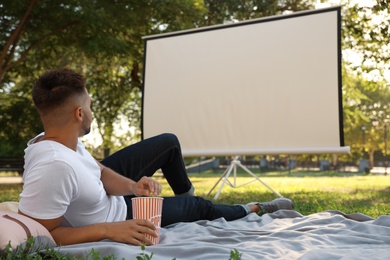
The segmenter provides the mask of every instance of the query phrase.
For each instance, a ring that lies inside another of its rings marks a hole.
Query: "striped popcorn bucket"
[[[150,221],[154,224],[156,228],[156,232],[158,235],[158,237],[153,237],[147,234],[144,235],[154,244],[159,244],[160,234],[161,218],[162,212],[163,198],[159,197],[136,197],[132,199],[132,205],[133,219],[145,219]]]

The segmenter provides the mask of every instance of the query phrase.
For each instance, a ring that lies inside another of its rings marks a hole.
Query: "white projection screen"
[[[344,146],[341,88],[341,13],[340,6],[269,17],[226,25],[214,26],[144,37],[145,44],[144,83],[142,121],[142,137],[146,138],[167,132],[177,134],[182,146],[183,156],[222,156],[233,155],[346,153],[350,152],[348,147]]]

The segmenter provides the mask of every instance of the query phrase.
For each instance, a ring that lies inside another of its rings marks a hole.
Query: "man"
[[[92,120],[91,99],[85,86],[85,80],[83,76],[69,69],[49,70],[39,78],[35,84],[32,93],[34,103],[39,113],[45,132],[30,140],[25,151],[25,166],[23,191],[20,195],[19,212],[36,220],[49,230],[58,245],[63,245],[95,241],[105,239],[137,245],[150,242],[144,234],[156,236],[154,224],[150,221],[132,219],[131,198],[135,196],[158,196],[163,188],[158,182],[150,178],[156,170],[161,168],[176,196],[164,198],[161,226],[183,221],[210,220],[223,217],[228,221],[243,217],[252,212],[270,212],[280,209],[292,209],[293,205],[290,200],[283,198],[267,203],[250,203],[246,205],[216,205],[202,198],[194,196],[194,189],[186,173],[179,142],[174,134],[165,134],[141,141],[110,156],[100,163],[91,156],[78,138],[89,133]]]

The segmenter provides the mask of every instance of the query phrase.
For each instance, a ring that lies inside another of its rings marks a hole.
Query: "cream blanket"
[[[322,212],[305,216],[295,211],[281,210],[275,213],[259,216],[253,213],[242,219],[228,222],[223,219],[219,219],[212,221],[199,221],[191,223],[178,223],[162,229],[160,245],[148,246],[144,252],[149,255],[153,254],[152,259],[161,260],[176,258],[178,260],[208,259],[212,260],[229,259],[231,250],[236,249],[242,254],[241,259],[251,259],[255,260],[266,259],[390,259],[390,216],[382,216],[376,219],[360,214],[352,214],[348,215],[335,211]],[[82,257],[93,248],[103,256],[114,254],[117,259],[136,259],[142,252],[140,247],[108,241],[98,242],[59,247],[60,252],[75,254]]]

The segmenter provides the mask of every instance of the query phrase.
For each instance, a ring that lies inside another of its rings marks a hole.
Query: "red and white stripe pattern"
[[[132,199],[132,203],[133,219],[145,219],[150,221],[155,224],[156,230],[158,237],[153,237],[147,234],[145,234],[148,239],[154,244],[158,244],[160,236],[161,216],[162,212],[163,198],[157,197],[137,197]]]

